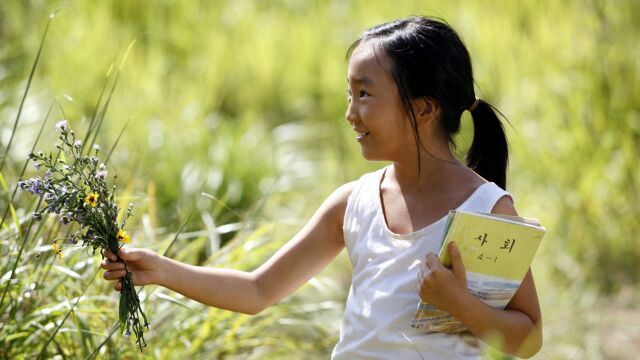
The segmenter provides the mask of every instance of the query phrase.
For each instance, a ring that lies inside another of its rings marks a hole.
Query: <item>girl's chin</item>
[[[361,153],[364,159],[370,161],[387,161],[390,160],[384,157],[379,154],[372,153],[371,151],[367,151],[364,147],[361,149]]]

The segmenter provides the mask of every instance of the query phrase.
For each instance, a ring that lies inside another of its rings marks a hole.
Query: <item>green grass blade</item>
[[[6,216],[7,212],[10,212],[12,216],[13,222],[17,229],[18,233],[18,237],[21,237],[21,230],[19,220],[12,202],[13,198],[13,196],[10,200],[9,198],[7,209],[5,210],[5,214],[4,216]],[[0,172],[0,185],[4,191],[8,193],[9,189],[5,180],[2,174],[2,172]],[[0,223],[0,229],[4,222],[4,217],[3,218],[3,222]],[[8,227],[7,225],[7,229],[8,231]]]
[[[56,13],[50,15],[48,20],[43,34],[41,40],[36,57],[32,66],[25,90],[20,103],[16,117],[14,122],[12,132],[0,164],[0,173],[3,168],[7,158],[9,155],[9,151],[13,141],[20,118],[34,75],[37,68],[42,51],[44,47],[45,42],[51,22]]]
[[[35,141],[31,149],[32,154],[33,153],[42,134],[46,123],[49,118],[52,111],[53,107],[56,102],[54,100],[51,104],[43,121]],[[19,175],[19,179],[23,179],[25,173],[29,163],[32,159],[27,158]],[[7,215],[8,209],[6,209],[0,221],[0,229],[4,223]],[[18,189],[16,186],[10,198],[9,203],[13,202]],[[7,194],[9,191],[7,188]]]
[[[121,72],[124,65],[133,47],[137,40],[133,40],[129,45],[121,62],[120,65],[115,74],[115,77],[110,90],[109,94],[101,111],[98,118],[97,123],[89,148],[93,147],[95,143],[100,130],[104,121],[105,116],[118,83]]]
[[[127,122],[121,130],[116,139],[116,140],[110,149],[105,159],[105,163],[109,163],[108,162],[112,154],[120,140],[124,133],[129,123],[129,121],[127,121]]]
[[[41,358],[44,354],[46,350],[48,345],[52,342],[60,329],[71,314],[88,289],[92,284],[100,270],[96,270],[91,278],[88,283],[80,294],[76,299],[76,301],[72,304],[67,312],[63,318],[58,324],[58,325],[48,338],[44,344],[37,358]]]
[[[102,101],[102,99],[108,87],[112,65],[107,72],[105,76],[104,82],[102,88],[95,105],[92,113],[90,122],[81,145],[81,153],[83,153],[88,140],[91,136],[94,129],[97,117],[98,110]]]

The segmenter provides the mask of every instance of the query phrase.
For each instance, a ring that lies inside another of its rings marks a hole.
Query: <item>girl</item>
[[[542,347],[541,316],[533,279],[530,270],[505,310],[493,309],[469,293],[466,287],[465,269],[455,245],[448,248],[453,260],[451,270],[442,266],[436,257],[448,210],[455,209],[516,215],[511,195],[504,191],[506,183],[507,145],[502,126],[491,105],[475,96],[470,55],[455,31],[443,22],[432,18],[412,17],[372,27],[349,48],[348,81],[349,93],[346,119],[355,132],[363,155],[367,160],[390,161],[391,165],[342,186],[330,195],[300,232],[263,265],[251,272],[190,266],[144,249],[122,249],[118,255],[127,263],[136,285],[158,284],[207,305],[249,314],[256,314],[285,297],[320,271],[346,247],[353,266],[352,282],[338,342],[332,354],[332,359],[468,359],[482,357],[482,343],[488,343],[507,353],[523,357],[533,356]],[[462,334],[422,333],[409,325],[419,299],[446,311],[466,325],[468,331]],[[461,115],[466,109],[472,113],[475,135],[464,166],[453,154],[453,136],[459,131]],[[101,265],[105,270],[104,279],[115,280],[125,276],[124,264],[108,251]]]

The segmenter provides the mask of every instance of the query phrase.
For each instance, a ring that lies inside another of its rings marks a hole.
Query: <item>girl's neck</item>
[[[419,169],[416,162],[394,162],[387,176],[396,181],[401,188],[418,191],[424,188],[430,188],[435,187],[447,181],[447,174],[451,172],[451,168],[463,166],[458,162],[457,164],[446,162],[441,162],[441,164],[434,164],[430,162],[426,162],[422,161]]]
[[[402,189],[403,193],[421,193],[427,191],[436,191],[443,190],[451,186],[457,186],[461,182],[465,182],[474,177],[480,178],[456,158],[448,148],[446,151],[420,151],[420,167],[418,169],[416,157],[404,159],[401,161],[395,161],[387,174],[388,179],[394,181]]]
[[[417,153],[415,147],[408,147],[405,153],[394,160],[393,165],[387,172],[386,177],[398,186],[404,194],[424,194],[432,192],[446,191],[463,188],[465,184],[478,185],[485,181],[481,177],[458,160],[453,153],[449,145],[448,139],[440,132],[436,122],[427,122],[419,132],[421,145]],[[418,167],[418,160],[421,165]]]

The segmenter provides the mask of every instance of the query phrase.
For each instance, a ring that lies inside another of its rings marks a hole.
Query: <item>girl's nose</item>
[[[352,124],[356,121],[357,117],[357,114],[354,108],[353,101],[349,101],[345,115],[345,119],[351,124]]]

